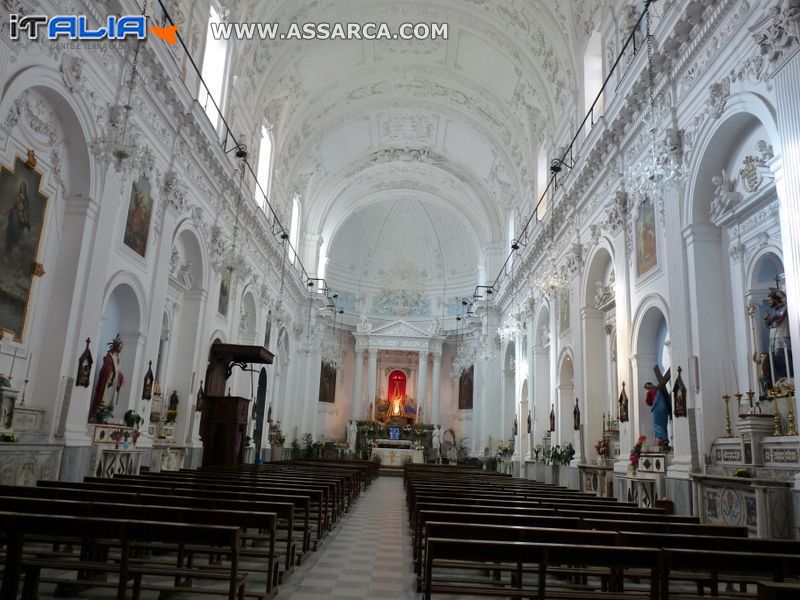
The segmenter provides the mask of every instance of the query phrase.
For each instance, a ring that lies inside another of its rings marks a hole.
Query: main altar
[[[416,449],[414,441],[406,439],[374,439],[372,449],[372,457],[379,457],[382,465],[393,466],[402,466],[405,462],[424,463],[423,449]]]

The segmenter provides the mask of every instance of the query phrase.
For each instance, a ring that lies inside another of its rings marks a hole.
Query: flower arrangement
[[[646,439],[646,435],[640,435],[631,451],[629,459],[631,465],[634,471],[637,469],[642,451],[643,444]]]
[[[169,409],[166,414],[166,423],[175,423],[177,416],[177,410],[175,409]]]
[[[533,447],[534,459],[537,463],[539,461],[539,457],[543,450],[543,446],[540,442],[539,444],[537,444]]]
[[[505,441],[502,440],[497,444],[496,449],[497,455],[503,457],[512,455],[512,449],[510,445]]]
[[[12,442],[10,443],[18,442],[18,438],[14,433],[10,432],[4,432],[0,434],[0,442]]]
[[[744,478],[751,477],[751,474],[749,469],[745,467],[739,467],[733,472],[733,476],[736,477]]]
[[[607,458],[610,454],[610,449],[608,443],[608,441],[604,438],[599,439],[594,446],[596,453],[602,458]]]
[[[551,465],[562,465],[566,466],[570,464],[575,455],[575,450],[571,443],[567,443],[562,446],[558,445],[553,446],[546,452],[544,454],[545,463]]]

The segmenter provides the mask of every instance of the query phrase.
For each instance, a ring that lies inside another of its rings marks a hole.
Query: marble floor
[[[411,539],[406,515],[405,498],[402,478],[381,476],[376,480],[324,541],[318,551],[311,553],[307,561],[293,572],[286,583],[280,587],[275,600],[372,599],[390,600],[416,598],[411,561]]]

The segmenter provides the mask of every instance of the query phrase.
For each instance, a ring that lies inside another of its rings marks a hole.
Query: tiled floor
[[[280,587],[275,600],[371,599],[390,600],[416,598],[411,561],[411,539],[406,515],[405,498],[401,477],[379,477],[363,495],[316,552],[311,553],[307,561],[293,572],[286,583]]]

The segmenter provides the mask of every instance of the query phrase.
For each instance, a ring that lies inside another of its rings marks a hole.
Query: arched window
[[[204,54],[201,73],[205,86],[201,83],[198,95],[198,101],[203,107],[210,121],[215,128],[219,127],[221,120],[220,115],[215,106],[215,101],[221,112],[225,85],[226,64],[228,45],[227,40],[214,38],[214,32],[218,33],[217,27],[221,22],[220,12],[213,6],[211,6]]]
[[[584,56],[584,114],[588,113],[602,87],[603,81],[602,48],[600,31],[595,30],[587,44]],[[593,109],[593,116],[589,124],[591,126],[604,114],[604,105],[603,96],[600,96]]]
[[[256,174],[257,180],[261,187],[263,193],[269,195],[269,189],[271,172],[272,152],[272,141],[268,129],[262,125],[261,130],[261,138],[258,155],[258,160]],[[261,209],[266,211],[266,202],[257,184],[254,188],[254,196]]]
[[[300,208],[298,196],[294,196],[292,200],[292,209],[289,234],[290,236],[289,240],[292,247],[297,254],[298,248],[299,228]],[[295,254],[293,253],[291,258],[291,262],[294,263],[295,258]]]
[[[535,202],[538,202],[545,190],[547,185],[549,172],[548,171],[548,166],[547,153],[544,147],[542,147],[539,153],[537,163],[537,194]],[[544,216],[547,210],[547,198],[545,197],[539,205],[537,211],[537,219],[541,220]]]

